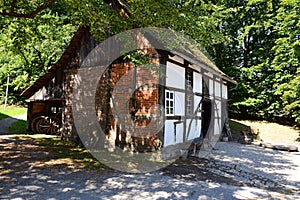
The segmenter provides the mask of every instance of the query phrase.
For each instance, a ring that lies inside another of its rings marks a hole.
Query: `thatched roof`
[[[171,53],[180,57],[184,59],[190,63],[198,66],[205,69],[207,71],[217,75],[221,78],[232,83],[237,84],[237,82],[220,70],[215,64],[206,51],[202,48],[192,39],[182,34],[172,30],[168,29],[157,28],[147,28],[147,31],[143,34],[149,39],[156,44],[156,46],[160,47],[167,50]]]
[[[178,36],[174,31],[174,34],[169,32],[167,37],[162,37],[155,31],[151,31],[143,35],[148,39],[150,39],[151,43],[159,43],[159,45],[153,45],[156,46],[163,46],[163,49],[167,49],[172,54],[177,55],[181,57],[191,63],[202,67],[209,72],[219,75],[223,79],[232,83],[237,84],[234,80],[221,71],[201,50],[191,43],[189,39],[182,38],[182,36]],[[80,48],[83,42],[83,37],[87,35],[91,35],[89,28],[81,26],[77,31],[71,41],[69,45],[57,63],[50,68],[45,74],[35,81],[35,83],[26,89],[21,95],[26,98],[29,98],[33,95],[50,81],[53,79],[58,69],[64,68],[69,65],[74,59],[78,57],[80,52]],[[173,42],[176,40],[181,42],[181,45],[175,44],[175,46],[183,46],[180,49],[176,48],[172,48]]]

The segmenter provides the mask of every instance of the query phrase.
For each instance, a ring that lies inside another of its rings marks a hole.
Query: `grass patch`
[[[105,150],[99,150],[98,154],[102,157],[99,162],[88,150],[74,146],[74,144],[66,141],[63,141],[57,138],[48,138],[46,139],[37,140],[40,145],[48,147],[44,150],[49,151],[52,158],[51,164],[58,165],[62,163],[68,163],[77,165],[80,164],[83,168],[98,169],[111,169],[110,166],[118,166],[117,169],[123,171],[139,172],[144,169],[155,169],[155,167],[160,165],[165,166],[165,162],[160,162],[144,154],[139,156],[135,155],[135,156],[123,154],[122,157],[120,154],[113,152],[108,152]]]
[[[290,126],[282,125],[277,123],[273,123],[265,121],[259,121],[239,120],[230,120],[230,126],[232,130],[233,134],[239,132],[243,129],[243,126],[250,126],[254,128],[259,130],[259,135],[261,139],[265,142],[283,143],[290,144],[298,144],[300,143],[295,143],[299,137],[299,131],[294,128]]]
[[[241,135],[241,131],[247,131],[249,129],[248,126],[242,123],[235,120],[230,119],[229,121],[229,125],[232,133],[232,137],[234,141],[238,140],[238,139]]]
[[[11,125],[8,130],[10,134],[11,133],[24,132],[26,129],[27,122],[24,120],[19,120],[17,121],[12,124]]]
[[[27,108],[23,106],[17,106],[15,105],[7,106],[5,112],[4,109],[4,105],[1,105],[0,108],[0,120],[5,118],[24,114],[27,112]]]
[[[9,155],[3,156],[7,159],[2,161],[3,162],[12,163],[13,158],[26,158],[26,160],[30,160],[31,165],[40,168],[50,167],[68,169],[81,169],[85,168],[92,169],[103,172],[115,172],[115,170],[123,171],[138,172],[145,170],[159,169],[171,163],[158,160],[153,157],[142,154],[140,156],[134,155],[122,156],[114,152],[109,152],[102,150],[97,151],[101,157],[99,162],[89,151],[84,148],[79,148],[70,142],[64,141],[57,137],[45,138],[45,135],[18,135],[13,137],[16,142],[12,142],[11,146],[14,147],[14,151],[9,151]],[[22,168],[31,168],[29,166]],[[23,163],[26,165],[27,161]],[[1,155],[1,148],[0,153]]]
[[[68,168],[72,168],[75,166],[79,168],[102,169],[108,169],[108,167],[107,167],[93,157],[89,152],[89,151],[83,148],[79,148],[74,145],[74,144],[70,142],[64,141],[58,138],[37,138],[35,139],[34,139],[36,144],[38,145],[40,150],[43,151],[48,152],[49,158],[51,158],[47,163],[48,165],[57,166],[64,166]]]
[[[97,160],[84,148],[77,148],[73,143],[60,140],[60,139],[54,136],[46,136],[42,134],[30,135],[23,134],[25,135],[17,135],[13,136],[9,139],[0,139],[0,162],[2,165],[0,170],[0,174],[14,175],[20,172],[31,172],[34,170],[39,170],[47,168],[55,171],[57,169],[69,169],[73,170],[82,169],[87,169],[96,170],[94,172],[103,174],[115,172],[116,171],[106,166]]]

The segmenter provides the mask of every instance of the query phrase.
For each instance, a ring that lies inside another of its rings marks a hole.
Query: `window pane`
[[[165,94],[165,113],[168,115],[174,115],[174,92],[172,91],[166,91]]]

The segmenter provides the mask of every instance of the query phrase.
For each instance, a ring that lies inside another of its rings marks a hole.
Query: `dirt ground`
[[[51,142],[47,142],[47,138],[37,139],[33,137],[20,137],[7,138],[0,138],[0,175],[4,175],[17,174],[21,172],[28,172],[36,170],[40,170],[43,168],[50,168],[69,169],[73,170],[86,168],[98,171],[102,174],[122,173],[105,166],[100,163],[93,158],[86,154],[84,158],[80,156],[76,156],[76,153],[81,154],[81,151],[71,150],[67,152],[66,148],[62,148],[58,145],[54,146]],[[208,159],[202,158],[191,157],[186,159],[179,159],[175,162],[160,170],[165,174],[177,178],[181,178],[189,180],[223,183],[228,183],[226,184],[241,186],[242,184],[229,178],[220,176],[207,170]],[[59,153],[64,150],[63,154]],[[9,181],[9,178],[4,180]]]
[[[300,182],[295,175],[300,173],[299,153],[295,153],[274,151],[250,145],[243,145],[236,143],[220,143],[215,147],[211,156],[204,158],[191,157],[186,159],[180,159],[166,167],[154,172],[143,174],[136,174],[120,172],[103,165],[91,157],[86,151],[70,146],[66,148],[64,143],[48,138],[32,137],[0,137],[0,199],[11,199],[15,198],[26,199],[110,199],[224,199],[295,199],[300,198],[299,190]]]

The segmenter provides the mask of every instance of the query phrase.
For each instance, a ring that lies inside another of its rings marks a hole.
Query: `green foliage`
[[[287,83],[284,83],[277,87],[279,88],[276,90],[282,94],[282,100],[284,100],[284,110],[283,110],[285,115],[290,116],[295,119],[296,122],[300,123],[300,98],[299,100],[300,92],[300,77],[299,73],[300,67],[298,70],[298,73],[296,73],[295,78],[291,80]]]
[[[275,94],[279,96],[281,101],[282,101],[283,115],[288,116],[294,119],[300,124],[300,80],[300,39],[299,41],[300,33],[300,11],[299,0],[286,0],[281,3],[282,6],[278,9],[277,18],[277,23],[276,30],[278,34],[278,38],[276,39],[275,44],[272,50],[275,52],[275,56],[272,62],[272,66],[278,80],[275,86],[276,90]]]
[[[218,26],[223,17],[224,13],[221,6],[215,5],[210,2],[207,3],[203,1],[194,1],[184,2],[175,0],[169,1],[158,1],[154,2],[149,0],[144,0],[140,1],[130,1],[130,8],[133,14],[132,23],[139,27],[151,26],[154,27],[166,27],[171,29],[185,34],[196,40],[198,42],[205,48],[211,47],[212,44],[222,42],[224,39],[218,30]]]
[[[291,96],[295,91],[299,82],[298,75],[296,72],[299,65],[299,5],[299,0],[272,1],[262,0],[250,0],[248,1],[224,1],[227,8],[232,10],[232,16],[229,20],[223,22],[229,42],[222,45],[220,52],[223,56],[218,60],[217,65],[222,67],[226,72],[237,80],[239,84],[235,90],[230,95],[232,100],[231,109],[233,116],[240,118],[264,119],[285,122],[291,122],[300,117],[296,110],[299,103],[299,96]],[[226,62],[227,58],[229,62]]]
[[[6,85],[6,81],[8,76],[10,77],[9,90],[9,104],[20,100],[19,96],[21,92],[35,81],[39,77],[42,75],[57,61],[68,44],[75,29],[73,25],[65,22],[67,18],[47,10],[38,17],[33,19],[13,18],[1,17],[3,21],[0,31],[0,85],[3,85],[0,89],[0,102],[4,100],[4,96]]]

